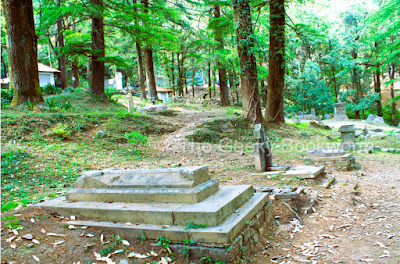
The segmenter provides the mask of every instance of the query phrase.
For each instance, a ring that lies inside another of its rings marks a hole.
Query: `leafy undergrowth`
[[[52,99],[62,104],[68,101],[72,106],[71,111],[43,112],[27,111],[23,112],[7,109],[2,111],[1,134],[2,147],[1,152],[1,179],[2,189],[1,198],[2,204],[0,208],[4,211],[14,208],[20,204],[27,204],[62,195],[76,180],[83,170],[106,168],[117,166],[132,166],[133,161],[139,161],[148,157],[152,149],[152,145],[146,145],[148,135],[162,134],[176,130],[176,126],[170,124],[163,120],[162,116],[156,117],[135,113],[128,113],[124,107],[104,98],[92,97],[86,93],[54,95]],[[72,112],[74,109],[82,112],[78,113]],[[92,107],[91,111],[86,111],[88,107]]]

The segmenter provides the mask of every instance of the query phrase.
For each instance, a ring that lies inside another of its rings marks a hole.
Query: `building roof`
[[[167,93],[174,92],[170,89],[158,86],[156,86],[156,91],[159,92],[169,92]],[[145,91],[148,91],[148,89],[146,86]]]
[[[59,70],[55,69],[41,63],[38,63],[38,71],[41,72],[60,72]]]

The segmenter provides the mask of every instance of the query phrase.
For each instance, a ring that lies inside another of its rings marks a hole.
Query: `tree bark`
[[[184,60],[183,55],[182,53],[178,53],[177,55],[178,69],[178,96],[183,96],[183,58]],[[181,54],[182,58],[180,58],[179,54],[180,56]]]
[[[66,60],[65,55],[58,55],[63,51],[65,44],[64,46],[63,27],[63,18],[59,17],[58,19],[57,17],[57,36],[58,34],[57,41],[57,45],[58,49],[57,49],[56,53],[58,57],[58,61],[60,73],[60,78],[62,90],[67,88],[67,83],[66,64]],[[56,0],[56,6],[60,8],[60,0]]]
[[[374,85],[376,94],[377,93],[379,93],[379,98],[376,102],[377,106],[377,112],[378,116],[383,117],[382,112],[381,93],[381,89],[380,74],[381,76],[380,69],[380,64],[378,61],[378,42],[375,42],[375,47],[376,59],[377,63],[375,71],[375,80]]]
[[[284,62],[285,50],[285,5],[284,0],[270,0],[270,35],[269,58],[269,68],[268,89],[268,93],[266,115],[265,120],[277,122],[284,122],[283,99],[285,68]]]
[[[4,59],[4,58],[3,54],[1,57],[1,61],[3,68],[3,78],[7,78],[7,66]],[[2,50],[4,49],[3,47]]]
[[[137,39],[136,42],[137,59],[138,69],[139,87],[141,95],[141,99],[143,100],[146,99],[145,85],[145,81],[146,79],[144,74],[143,59],[142,50],[140,40]]]
[[[37,38],[34,25],[32,0],[4,0],[4,9],[8,36],[7,41],[9,55],[10,73],[10,85],[14,90],[14,95],[10,106],[16,106],[27,101],[36,102],[42,102],[43,100],[39,84],[37,54]]]
[[[392,102],[391,101],[392,119],[392,125],[395,126],[397,125],[396,115],[396,103],[394,99],[395,98],[394,87],[395,69],[395,64],[393,63],[389,65],[389,77],[392,82],[391,82],[390,86],[390,90]]]
[[[146,99],[145,84],[145,80],[143,62],[143,54],[141,46],[141,42],[139,38],[137,36],[136,39],[136,43],[137,59],[138,71],[139,87],[141,95],[141,99],[144,100]],[[133,0],[134,7],[134,11],[138,13],[138,9],[136,5],[137,4],[137,0]],[[139,26],[139,23],[137,19],[135,19],[135,26]]]
[[[233,0],[233,4],[236,23],[237,38],[238,46],[238,52],[241,70],[240,74],[242,93],[243,114],[246,119],[255,121],[253,123],[262,123],[263,120],[260,106],[258,90],[258,81],[256,59],[253,52],[254,46],[254,36],[252,26],[250,6],[249,0]]]
[[[175,64],[174,66],[175,62],[174,57],[175,54],[172,51],[171,58],[172,56],[171,61],[171,80],[172,78],[171,82],[172,82],[171,88],[173,91],[174,97],[175,95],[175,74],[174,70]]]
[[[154,68],[153,57],[152,46],[150,43],[146,43],[146,47],[144,50],[145,57],[146,63],[146,70],[147,88],[149,92],[150,100],[152,100],[154,104],[157,99],[156,83],[155,78]],[[148,13],[149,4],[148,0],[144,0],[142,1],[144,8],[144,13]]]
[[[359,80],[357,71],[356,67],[353,67],[352,71],[353,73],[353,81],[352,79],[353,85],[353,89],[356,90],[355,97],[355,104],[358,105],[360,98],[359,84]],[[355,113],[355,119],[360,119],[360,110],[356,110]],[[352,52],[352,53],[354,61],[357,59],[357,54],[354,48]]]
[[[93,51],[92,60],[92,72],[90,82],[90,89],[91,93],[98,95],[104,95],[104,88],[105,66],[104,61],[101,60],[105,55],[104,25],[102,13],[103,5],[103,0],[90,0],[91,4],[94,6],[94,10],[92,14],[92,53]]]
[[[72,62],[72,73],[74,78],[73,87],[73,88],[77,88],[79,85],[79,69],[78,65],[77,58],[74,58]]]
[[[208,77],[208,85],[209,97],[211,100],[212,96],[212,87],[211,72],[211,63],[209,60],[208,65],[208,71],[207,69],[208,73],[207,71]]]
[[[153,56],[152,48],[150,44],[144,51],[145,55],[146,65],[146,72],[147,86],[149,93],[150,101],[151,99],[154,103],[157,99],[157,96],[156,85],[154,69]]]
[[[227,76],[225,67],[221,62],[221,60],[219,56],[218,58],[218,73],[220,85],[220,97],[221,105],[224,106],[228,106],[230,105],[229,100],[229,91],[227,83]],[[224,48],[224,44],[223,39],[220,33],[216,32],[216,39],[218,43],[218,49],[223,50]],[[214,4],[214,17],[216,18],[220,18],[220,7],[218,4]]]

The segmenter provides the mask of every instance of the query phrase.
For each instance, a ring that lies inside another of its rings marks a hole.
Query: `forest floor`
[[[42,263],[101,263],[95,259],[94,252],[104,254],[117,252],[110,257],[118,263],[122,259],[129,259],[129,263],[155,263],[168,254],[166,250],[143,237],[133,238],[122,238],[111,232],[103,232],[94,228],[82,229],[69,229],[65,223],[68,216],[59,216],[28,205],[63,195],[84,170],[110,168],[159,168],[204,165],[208,165],[211,176],[222,184],[251,184],[256,187],[292,185],[305,187],[305,193],[299,199],[284,202],[292,206],[290,211],[283,202],[274,201],[276,220],[274,231],[263,238],[264,246],[257,254],[244,258],[244,262],[263,263],[400,263],[400,155],[395,153],[377,152],[370,154],[354,152],[361,170],[349,171],[327,167],[326,176],[315,180],[306,180],[295,178],[268,177],[254,173],[252,125],[240,118],[240,108],[230,107],[226,108],[184,104],[170,105],[171,111],[151,115],[127,114],[122,106],[105,104],[96,110],[90,109],[90,97],[79,103],[85,105],[73,112],[34,113],[30,112],[19,113],[8,110],[2,111],[2,184],[1,263],[37,263],[36,258]],[[306,124],[287,123],[282,125],[271,125],[268,130],[272,145],[274,163],[292,165],[312,164],[302,156],[313,147],[333,145],[339,143],[339,133],[310,127]],[[371,138],[359,143],[400,149],[400,138],[388,137],[383,139]],[[149,137],[146,145],[133,145],[124,139],[123,134],[132,130],[140,131]],[[67,123],[72,130],[67,139],[55,138],[54,134],[48,133],[59,123]],[[206,141],[210,139],[213,143],[198,143],[189,141],[186,136],[206,128],[215,132],[203,135]],[[145,254],[152,251],[158,255],[143,260],[128,258],[130,252]],[[173,263],[199,263],[198,259],[185,260],[185,256],[176,254]],[[337,181],[328,189],[320,186],[326,177],[334,177]],[[292,210],[296,211],[304,224],[295,229],[290,222],[296,217]],[[124,245],[122,239],[128,240],[130,245]],[[313,210],[304,211],[312,205]]]

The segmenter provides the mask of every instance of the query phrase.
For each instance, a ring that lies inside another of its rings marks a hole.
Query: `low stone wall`
[[[264,237],[266,233],[272,229],[274,220],[273,210],[273,206],[271,202],[268,202],[245,227],[232,242],[231,244],[221,244],[199,243],[190,244],[189,247],[190,253],[190,257],[196,259],[197,262],[202,257],[209,256],[214,261],[218,260],[227,263],[239,264],[240,263],[248,263],[251,257],[250,256],[263,248],[262,237]],[[185,245],[182,244],[172,243],[170,245],[171,250],[178,253],[182,253]]]

